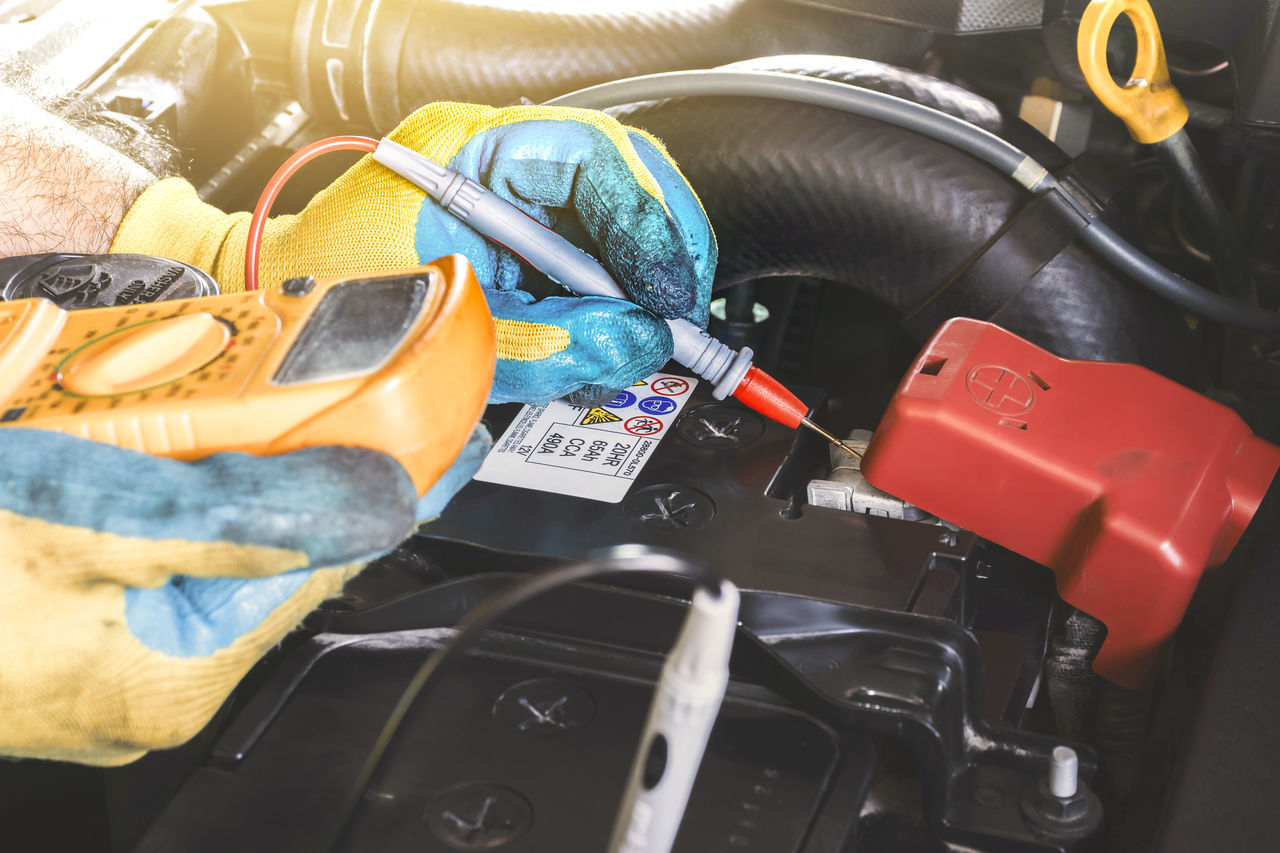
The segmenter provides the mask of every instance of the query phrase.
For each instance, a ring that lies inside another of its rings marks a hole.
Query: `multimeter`
[[[295,277],[276,290],[72,311],[38,297],[0,303],[0,427],[41,427],[175,459],[194,459],[231,449],[265,455],[325,444],[368,447],[386,452],[402,462],[422,495],[455,459],[483,412],[496,364],[495,328],[478,282],[465,258],[454,254],[417,269],[324,281]]]

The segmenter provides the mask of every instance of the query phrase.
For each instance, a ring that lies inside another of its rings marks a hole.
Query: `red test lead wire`
[[[379,146],[377,140],[360,136],[336,136],[321,140],[301,148],[280,166],[267,183],[258,201],[250,222],[245,255],[245,290],[250,291],[259,289],[258,271],[262,237],[270,209],[285,184],[303,165],[321,155],[339,150],[356,150],[371,153]]]

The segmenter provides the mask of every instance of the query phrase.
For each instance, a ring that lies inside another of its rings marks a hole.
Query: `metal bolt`
[[[628,516],[648,528],[668,530],[687,530],[699,528],[708,523],[715,516],[715,505],[711,498],[700,491],[685,486],[666,484],[638,490],[625,502],[624,509]]]
[[[468,850],[490,849],[500,847],[522,835],[532,824],[532,808],[527,799],[512,789],[488,783],[467,783],[443,792],[428,805],[422,816],[435,837],[457,849]]]
[[[1076,752],[1068,746],[1058,746],[1052,750],[1049,777],[1049,791],[1055,797],[1063,799],[1074,797],[1078,788],[1078,758]]]
[[[1021,800],[1021,809],[1024,817],[1038,833],[1051,838],[1070,839],[1081,838],[1093,832],[1102,820],[1102,806],[1096,795],[1085,786],[1080,786],[1078,777],[1079,761],[1074,749],[1059,745],[1051,751],[1047,776],[1041,777],[1036,785],[1027,787]]]

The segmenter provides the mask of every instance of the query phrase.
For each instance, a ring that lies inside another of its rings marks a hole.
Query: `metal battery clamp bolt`
[[[1021,801],[1022,813],[1037,831],[1048,837],[1067,840],[1083,838],[1093,833],[1101,822],[1102,809],[1100,800],[1092,791],[1078,784],[1078,758],[1075,750],[1066,746],[1058,746],[1052,752],[1048,774],[1040,780],[1036,788],[1026,792]]]

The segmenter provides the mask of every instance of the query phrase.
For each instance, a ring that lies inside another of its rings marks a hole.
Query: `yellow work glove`
[[[527,271],[517,257],[495,246],[445,212],[412,184],[366,157],[312,199],[299,215],[272,218],[265,231],[259,275],[264,288],[298,275],[331,276],[361,271],[413,267],[454,251],[468,257],[485,289],[497,324],[498,362],[491,400],[541,402],[585,389],[599,397],[608,389],[628,386],[662,366],[671,357],[671,333],[656,317],[685,317],[705,326],[716,257],[715,239],[697,198],[659,142],[596,111],[535,106],[493,107],[437,102],[412,113],[389,137],[483,184],[599,257],[637,304],[608,299],[551,297],[538,301],[525,289]],[[187,182],[171,178],[147,189],[128,212],[113,241],[112,250],[174,257],[210,271],[226,293],[241,290],[249,213],[227,214],[201,202]]]
[[[64,760],[99,765],[123,765],[149,750],[179,745],[202,729],[250,667],[322,600],[335,594],[366,561],[389,550],[412,532],[416,520],[432,517],[470,477],[487,451],[487,435],[480,430],[437,484],[420,500],[406,471],[390,456],[360,448],[317,447],[269,458],[229,452],[192,463],[164,459],[48,431],[0,428],[0,634],[6,639],[0,661],[0,755]]]

